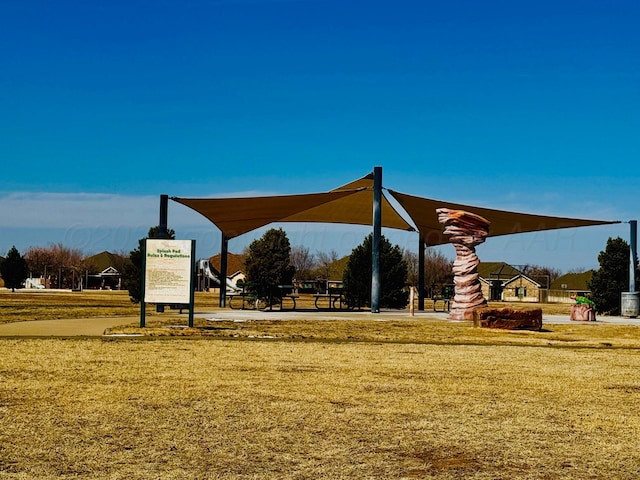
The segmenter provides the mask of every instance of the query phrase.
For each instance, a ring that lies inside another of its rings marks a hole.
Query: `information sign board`
[[[193,274],[193,253],[191,240],[153,239],[146,239],[144,287],[144,302],[164,304],[189,304],[191,299]]]

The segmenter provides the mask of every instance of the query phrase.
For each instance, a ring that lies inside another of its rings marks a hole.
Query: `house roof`
[[[594,272],[593,270],[587,270],[589,271],[578,273],[568,273],[557,278],[551,283],[551,289],[556,290],[589,291],[588,283],[591,279]]]
[[[520,279],[525,279],[533,284],[538,287],[541,287],[541,284],[533,279],[524,274],[520,273],[510,279],[505,281],[504,284],[505,287],[510,284]]]
[[[107,270],[111,267],[117,272],[120,273],[116,266],[122,264],[122,257],[116,254],[106,251],[102,252],[87,258],[84,260],[89,263],[96,267],[99,272],[103,272]],[[108,273],[113,274],[113,271]]]
[[[477,268],[479,276],[487,280],[502,280],[504,281],[509,280],[518,275],[523,273],[505,262],[480,262]]]
[[[229,252],[227,255],[227,272],[233,272],[232,275],[240,271],[244,272],[245,268],[245,255],[241,254],[235,254]],[[210,266],[220,273],[221,266],[220,265],[220,254],[217,254],[209,258]]]

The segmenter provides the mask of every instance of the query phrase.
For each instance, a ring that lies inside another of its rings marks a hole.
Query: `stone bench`
[[[542,309],[524,310],[514,310],[509,308],[497,309],[488,309],[482,308],[474,311],[474,326],[484,328],[504,329],[513,330],[527,330],[540,331],[542,328]]]

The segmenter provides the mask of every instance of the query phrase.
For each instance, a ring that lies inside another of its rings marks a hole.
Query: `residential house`
[[[477,268],[482,287],[482,291],[485,298],[490,301],[502,301],[504,284],[507,281],[522,273],[518,270],[505,262],[480,262]]]
[[[568,273],[557,278],[551,284],[548,301],[556,303],[573,303],[576,301],[570,297],[574,294],[580,296],[588,296],[591,292],[588,286],[595,270],[589,270],[581,273]]]
[[[538,282],[523,274],[519,274],[504,283],[503,290],[503,301],[510,302],[528,302],[535,303],[541,301],[541,286]]]
[[[227,284],[237,285],[245,281],[245,275],[244,271],[245,267],[245,255],[241,254],[229,253],[227,255]],[[210,289],[219,289],[219,279],[217,278],[221,269],[221,257],[219,253],[209,258],[209,266],[211,273],[215,278],[215,279],[208,276],[204,276],[198,280],[199,285],[198,290],[203,291],[207,291]]]
[[[122,280],[124,265],[126,260],[120,255],[114,254],[107,251],[104,251],[95,255],[86,258],[85,262],[88,268],[85,278],[84,289],[101,289],[106,290],[122,288]]]
[[[540,302],[543,298],[544,290],[541,284],[524,274],[519,270],[512,266],[504,262],[481,262],[478,266],[478,272],[483,294],[486,299],[490,301],[523,302]]]

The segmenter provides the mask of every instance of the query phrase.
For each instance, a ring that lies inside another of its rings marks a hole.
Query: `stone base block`
[[[514,310],[507,307],[502,309],[479,309],[474,311],[474,326],[478,327],[487,328],[515,330],[527,330],[540,331],[542,328],[542,309],[526,310]]]
[[[585,304],[576,304],[572,306],[570,314],[570,320],[575,321],[596,321],[595,312],[592,306]]]

